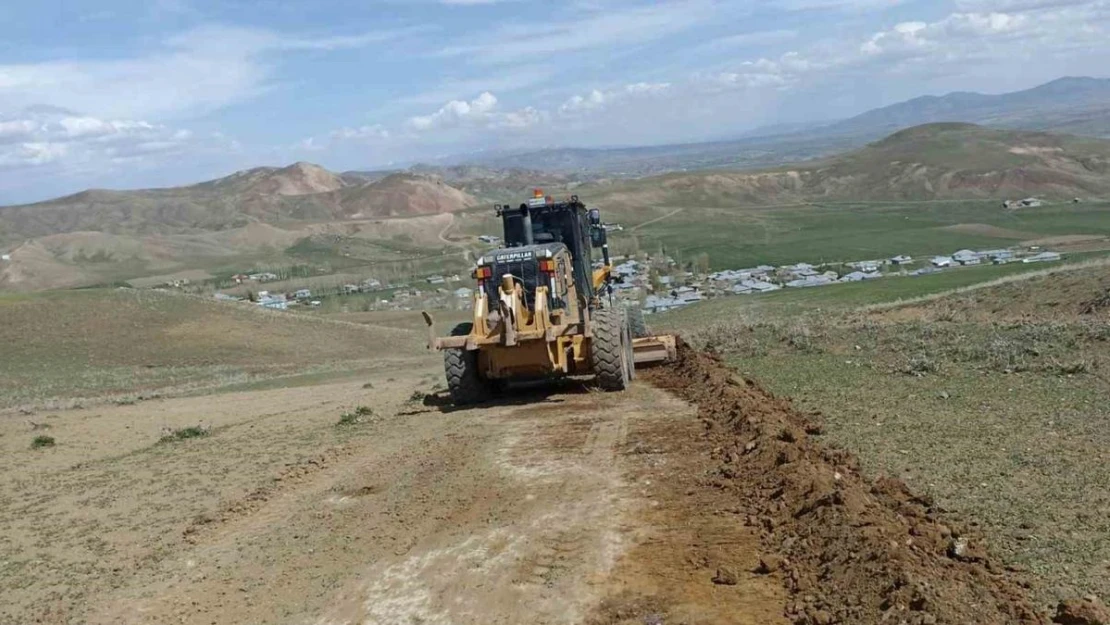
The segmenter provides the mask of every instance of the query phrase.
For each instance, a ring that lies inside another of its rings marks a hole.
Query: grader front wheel
[[[631,377],[630,372],[632,365],[630,336],[625,315],[619,311],[610,309],[596,310],[593,315],[593,334],[591,342],[591,363],[597,378],[598,385],[605,391],[621,391],[628,387]]]
[[[487,400],[491,394],[491,387],[490,382],[484,379],[479,368],[478,351],[471,351],[461,348],[444,350],[444,364],[448,389],[453,403],[457,405],[475,404]],[[470,333],[471,324],[466,323],[457,325],[452,332],[452,336],[464,336]]]

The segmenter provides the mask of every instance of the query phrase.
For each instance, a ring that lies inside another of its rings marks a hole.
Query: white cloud
[[[606,103],[606,95],[600,91],[595,89],[585,96],[579,95],[575,95],[570,98],[560,106],[560,113],[568,114],[599,109]]]
[[[886,9],[905,4],[907,0],[780,0],[774,5],[784,10],[793,11],[827,11],[832,10],[846,12],[866,12]]]
[[[700,46],[701,49],[718,51],[759,46],[765,46],[783,43],[797,39],[798,35],[796,30],[776,30],[747,32],[715,38]]]
[[[667,93],[671,88],[671,83],[661,82],[656,83],[646,82],[638,82],[605,91],[595,89],[584,95],[574,95],[569,98],[557,109],[561,115],[567,116],[586,113],[599,110],[620,103],[626,103],[633,100],[658,96]]]
[[[547,121],[548,115],[544,112],[529,106],[518,110],[505,113],[498,117],[495,123],[497,127],[515,130],[522,130],[539,125]]]
[[[18,64],[0,64],[0,109],[17,110],[37,103],[77,109],[99,117],[161,118],[195,114],[216,109],[254,97],[270,88],[277,55],[300,51],[324,51],[373,45],[412,35],[421,29],[405,28],[346,36],[315,38],[291,36],[260,29],[208,26],[171,36],[150,52],[129,58],[82,60],[58,60]]]
[[[367,125],[355,128],[343,128],[331,133],[331,138],[339,140],[362,140],[389,139],[391,135],[386,128],[379,124]]]
[[[1091,0],[956,0],[956,6],[962,11],[983,13],[984,12],[1004,12],[1025,11],[1091,4]]]
[[[470,101],[456,100],[449,101],[437,111],[429,115],[411,117],[408,121],[408,126],[417,131],[423,131],[456,127],[469,124],[478,124],[488,120],[497,104],[497,98],[488,91],[482,93],[475,99]]]
[[[437,53],[441,57],[460,57],[477,63],[500,64],[516,64],[525,59],[597,49],[611,50],[616,47],[650,42],[681,33],[719,16],[724,5],[708,0],[684,0],[619,8],[611,7],[599,7],[584,17],[549,23],[504,23],[481,35],[481,43],[475,43],[472,34]]]
[[[104,165],[135,157],[176,151],[188,146],[193,137],[190,131],[134,120],[108,120],[49,109],[28,109],[16,115],[0,119],[0,167],[9,168],[37,167],[48,165],[63,167],[99,162]]]

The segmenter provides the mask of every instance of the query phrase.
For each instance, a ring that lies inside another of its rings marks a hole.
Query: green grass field
[[[650,253],[662,249],[685,258],[707,252],[712,268],[719,269],[747,267],[765,263],[775,265],[799,262],[819,263],[884,258],[899,254],[915,256],[948,254],[962,248],[980,249],[1011,246],[1023,240],[1064,235],[1110,235],[1110,203],[1056,204],[1034,209],[1011,211],[1003,210],[997,200],[869,203],[825,203],[764,207],[736,206],[715,207],[695,205],[614,209],[605,217],[631,227],[611,237],[614,247],[620,251],[632,245]],[[651,221],[638,229],[635,225]]]

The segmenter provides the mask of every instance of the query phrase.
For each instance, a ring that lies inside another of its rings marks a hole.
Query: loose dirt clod
[[[1037,610],[1014,575],[988,557],[979,537],[942,525],[937,510],[930,500],[913,494],[901,481],[887,478],[870,481],[861,475],[856,457],[844,451],[828,449],[808,438],[814,426],[788,402],[774,397],[751,382],[738,381],[733,372],[717,358],[680,344],[676,363],[644,373],[652,382],[697,405],[700,417],[719,452],[721,466],[713,484],[733,491],[749,517],[757,519],[764,543],[783,558],[777,561],[784,584],[794,597],[784,614],[794,623],[912,623],[1045,624],[1049,619]],[[955,535],[961,548],[952,551]]]
[[[1072,599],[1061,602],[1058,606],[1053,622],[1062,625],[1110,625],[1110,610],[1097,598],[1092,596],[1081,599]]]

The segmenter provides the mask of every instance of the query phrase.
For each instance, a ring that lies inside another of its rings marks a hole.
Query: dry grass
[[[691,342],[720,351],[735,367],[781,394],[792,396],[802,408],[823,414],[828,442],[855,450],[870,471],[893,475],[934,496],[942,506],[987,528],[994,549],[1012,565],[1025,566],[1037,576],[1036,595],[1046,602],[1089,593],[1110,596],[1110,465],[1106,451],[1110,445],[1105,419],[1110,412],[1110,326],[1102,316],[1081,313],[1083,299],[1100,290],[1107,264],[1099,261],[1076,268],[1056,267],[938,296],[851,312],[784,314],[779,309],[769,318],[752,309],[735,320],[701,325],[689,335]],[[1011,318],[991,313],[991,308],[1010,301],[1022,303],[1021,314]]]
[[[370,368],[400,359],[425,357],[423,334],[412,330],[329,320],[310,315],[261,310],[245,304],[227,304],[171,293],[117,289],[0,297],[0,344],[4,345],[4,357],[0,361],[0,409],[19,406],[68,407],[108,400],[124,406],[162,395],[250,384],[277,377]]]

